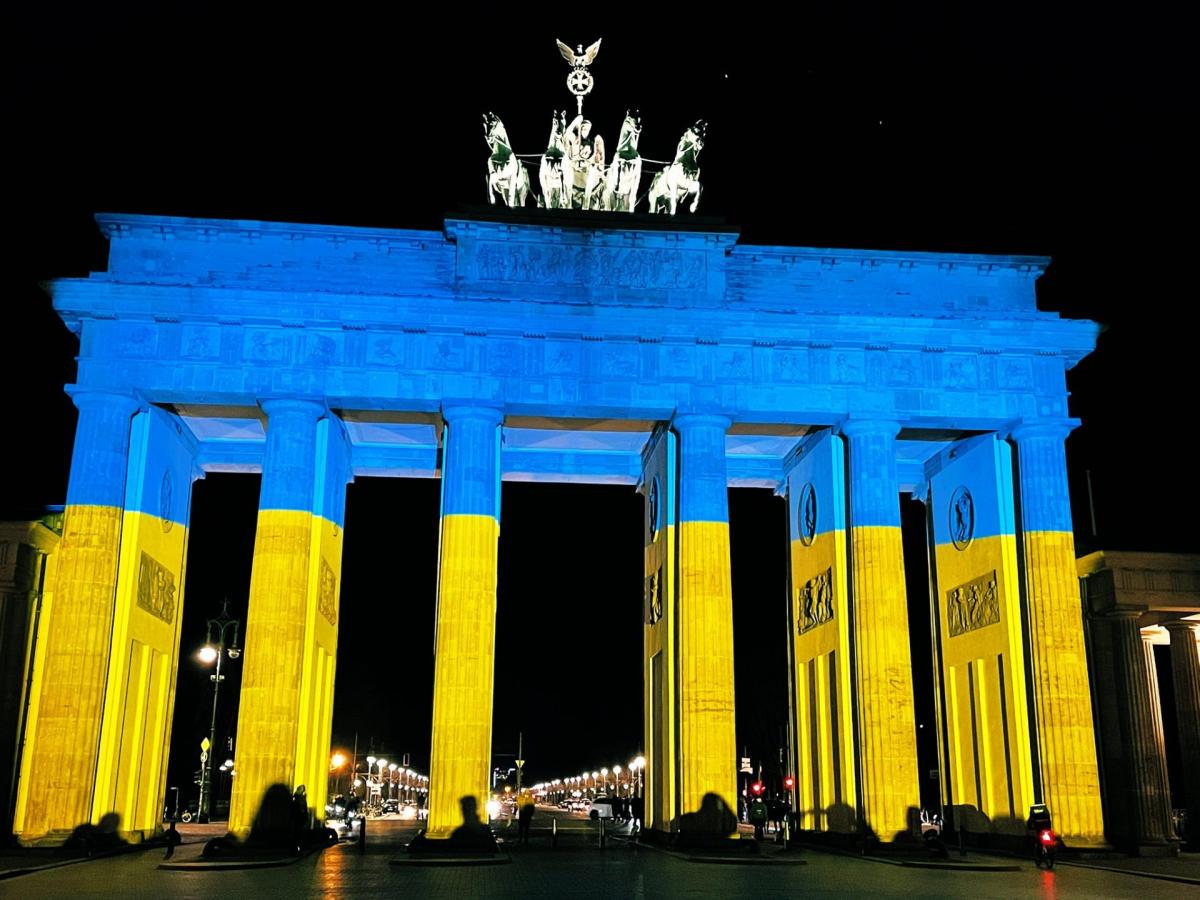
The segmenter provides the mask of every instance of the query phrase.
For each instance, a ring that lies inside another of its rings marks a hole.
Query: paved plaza
[[[161,849],[80,863],[0,881],[0,897],[40,898],[135,897],[263,900],[274,897],[362,897],[387,896],[469,898],[594,897],[598,898],[864,896],[876,898],[1072,898],[1197,897],[1197,886],[1062,864],[1053,872],[1043,872],[1022,861],[1018,871],[955,871],[904,867],[812,851],[800,852],[804,865],[699,863],[660,851],[614,842],[603,850],[569,838],[553,849],[547,841],[510,850],[511,863],[491,866],[433,868],[394,864],[414,830],[400,823],[374,822],[365,851],[346,843],[281,868],[226,871],[172,871],[160,869]],[[176,857],[185,859],[199,845],[184,845]]]

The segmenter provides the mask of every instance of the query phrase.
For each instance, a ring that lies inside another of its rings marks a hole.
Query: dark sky
[[[32,17],[9,22],[3,81],[8,217],[4,282],[8,472],[0,512],[11,515],[64,499],[75,413],[60,387],[74,378],[75,341],[56,320],[37,281],[103,267],[105,249],[91,219],[98,210],[437,229],[445,212],[483,201],[482,111],[497,111],[521,153],[543,149],[550,111],[568,103],[556,36],[573,45],[604,37],[587,112],[611,143],[625,107],[642,109],[644,156],[663,159],[687,124],[702,116],[711,122],[703,155],[704,212],[741,227],[743,243],[1044,254],[1055,260],[1039,287],[1040,308],[1105,323],[1098,350],[1071,374],[1072,411],[1085,422],[1068,443],[1079,546],[1200,552],[1191,512],[1200,500],[1188,438],[1195,293],[1179,232],[1194,219],[1194,173],[1183,167],[1181,130],[1194,113],[1189,30],[1143,4],[1070,14],[1005,4],[836,4],[767,15],[689,7],[594,7],[581,22],[518,5],[444,14],[367,11],[328,3],[312,14],[287,5],[266,13],[199,3],[180,13],[116,4],[101,8],[40,4]],[[494,750],[513,753],[521,729],[535,780],[626,761],[640,741],[640,500],[631,489],[504,485]],[[359,480],[349,490],[335,732],[338,740],[428,759],[437,496],[434,482]],[[759,490],[732,493],[739,743],[770,756],[783,720],[784,548],[782,502]],[[184,649],[197,642],[224,594],[244,610],[258,488],[251,477],[214,476],[197,486],[185,619]],[[190,746],[208,719],[204,673],[184,660],[175,741]],[[578,508],[579,533],[554,533],[548,509]],[[1098,535],[1091,534],[1085,477],[1091,471]],[[584,572],[590,595],[563,591]],[[190,765],[174,754],[171,783]],[[410,512],[396,533],[395,508]]]

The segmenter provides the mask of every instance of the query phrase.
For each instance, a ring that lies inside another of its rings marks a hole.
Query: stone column
[[[283,784],[289,792],[304,784],[314,816],[323,819],[324,782],[327,778],[341,551],[342,515],[348,464],[340,431],[321,403],[309,399],[270,399],[260,403],[268,417],[267,434],[245,638],[236,753],[237,770],[230,810],[230,831],[247,833],[269,788]]]
[[[500,493],[500,410],[481,407],[449,407],[442,412],[446,423],[436,635],[428,832],[429,839],[446,838],[465,821],[461,802],[474,800],[476,815],[486,822],[491,750]],[[547,527],[557,527],[552,516]]]
[[[49,836],[51,842],[96,818],[92,806],[117,584],[132,418],[140,403],[130,395],[79,390],[72,395],[79,412],[62,536],[50,609],[44,611],[45,647],[27,742],[15,827],[26,844]]]
[[[1023,424],[1011,433],[1018,455],[1020,545],[1023,551],[1024,581],[1028,611],[1028,632],[1042,799],[1048,806],[1056,827],[1068,843],[1077,846],[1103,846],[1104,828],[1080,595],[1075,559],[1064,442],[1072,426],[1062,421]]]
[[[890,421],[850,420],[841,429],[848,442],[849,485],[850,579],[858,712],[858,749],[861,775],[862,813],[867,829],[881,841],[890,841],[910,834],[910,810],[920,808],[913,688],[895,451],[898,424]]]
[[[1121,744],[1126,753],[1124,771],[1124,808],[1131,819],[1132,837],[1140,853],[1154,852],[1154,848],[1166,848],[1173,834],[1159,691],[1152,644],[1142,636],[1138,623],[1139,612],[1129,611],[1110,614],[1115,682],[1121,716]]]
[[[684,814],[699,811],[704,795],[715,792],[735,814],[737,809],[737,757],[734,703],[733,623],[725,439],[730,420],[719,415],[678,415],[673,424],[680,441],[679,498],[679,711],[681,779],[680,807]]]
[[[33,656],[39,644],[40,609],[47,579],[52,576],[52,557],[60,540],[61,514],[50,514],[37,521],[0,523],[0,836],[12,834],[17,766],[26,715],[28,681],[33,669]]]
[[[1193,620],[1168,622],[1165,626],[1170,636],[1170,651],[1177,717],[1182,755],[1185,790],[1185,804],[1191,823],[1187,840],[1194,842],[1200,834],[1200,647],[1197,643],[1197,627],[1200,623]]]

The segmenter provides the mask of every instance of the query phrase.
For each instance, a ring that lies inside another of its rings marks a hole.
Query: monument
[[[1098,326],[1037,310],[1034,284],[1049,260],[1037,257],[742,245],[734,228],[689,216],[636,216],[639,182],[630,190],[641,120],[631,113],[606,171],[603,151],[582,117],[582,91],[573,123],[557,112],[537,182],[547,209],[519,211],[534,185],[496,117],[489,117],[488,193],[504,205],[448,218],[438,231],[108,214],[96,216],[110,249],[105,270],[50,284],[55,311],[80,338],[77,378],[67,389],[80,411],[52,600],[36,655],[13,829],[27,843],[58,840],[76,826],[116,812],[127,835],[146,836],[160,828],[193,482],[210,471],[262,473],[247,624],[231,829],[244,833],[270,785],[305,786],[313,817],[323,817],[337,649],[346,484],[358,475],[441,478],[442,492],[428,838],[450,838],[466,799],[485,807],[490,761],[500,482],[506,479],[629,484],[646,496],[644,627],[646,827],[668,835],[712,793],[732,808],[737,795],[728,487],[767,487],[787,497],[790,551],[791,725],[802,827],[892,841],[910,834],[912,810],[920,805],[900,512],[902,493],[926,503],[932,539],[939,709],[946,741],[943,793],[981,833],[1015,833],[1030,803],[1045,802],[1069,845],[1099,845],[1104,835],[1066,477],[1067,371],[1093,349]],[[695,162],[705,129],[695,124],[651,183],[652,208],[695,211],[700,191]],[[599,44],[574,55],[572,77],[580,88]]]

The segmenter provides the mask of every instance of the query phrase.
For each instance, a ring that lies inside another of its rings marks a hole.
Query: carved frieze
[[[647,625],[653,625],[663,617],[662,578],[662,571],[661,567],[646,579],[646,621]]]
[[[323,557],[321,563],[318,603],[318,610],[331,626],[337,626],[337,601],[336,590],[337,580],[333,569]]]
[[[955,637],[1000,621],[999,599],[996,573],[994,571],[954,588],[947,593],[947,622],[950,637]]]
[[[681,289],[696,290],[704,288],[706,279],[704,253],[658,248],[601,247],[563,244],[551,245],[482,241],[477,246],[464,275],[468,280],[522,283],[549,283],[631,288]]]
[[[176,607],[176,590],[174,573],[143,550],[141,554],[138,573],[137,606],[166,623],[173,624]]]
[[[832,567],[816,575],[797,589],[798,614],[797,619],[797,629],[799,634],[803,634],[833,620],[834,616],[832,581]]]

